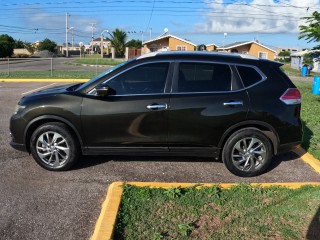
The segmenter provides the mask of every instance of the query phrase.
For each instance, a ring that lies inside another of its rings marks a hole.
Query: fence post
[[[96,74],[97,76],[98,68],[98,59],[96,57]]]
[[[8,76],[10,76],[10,58],[8,58]]]
[[[53,58],[51,58],[51,78],[53,75]]]

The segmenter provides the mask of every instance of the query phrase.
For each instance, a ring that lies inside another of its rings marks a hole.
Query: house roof
[[[101,38],[100,37],[98,38],[92,40],[92,41],[97,42],[101,42]],[[110,41],[110,39],[108,38],[103,38],[103,41]]]
[[[291,57],[300,57],[304,55],[304,54],[311,53],[320,52],[320,50],[305,50],[303,51],[290,54]]]
[[[227,50],[238,47],[251,44],[255,43],[256,44],[273,52],[276,53],[276,51],[264,45],[259,43],[260,42],[252,41],[240,41],[242,42],[237,42],[230,44],[226,45],[223,47],[219,47],[216,49],[221,50]]]
[[[166,35],[164,35],[154,39],[144,42],[143,41],[143,45],[156,41],[167,38],[174,38],[176,39],[184,42],[194,46],[198,46],[197,45],[191,42],[180,38],[170,34]]]
[[[205,45],[207,47],[212,46],[219,47],[219,46],[213,43]]]

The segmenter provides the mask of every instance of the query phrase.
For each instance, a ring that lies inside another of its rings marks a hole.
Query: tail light
[[[280,100],[284,102],[284,103],[288,105],[292,105],[301,103],[301,95],[299,90],[295,88],[288,88],[285,93],[280,97]]]

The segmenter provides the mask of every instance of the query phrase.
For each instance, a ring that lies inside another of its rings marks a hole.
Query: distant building
[[[219,46],[213,43],[211,44],[207,44],[206,47],[207,51],[216,51],[218,47]]]
[[[237,42],[230,44],[226,45],[223,47],[219,47],[218,46],[217,51],[221,51],[235,53],[245,54],[249,54],[255,56],[259,58],[273,60],[275,59],[276,51],[258,42],[254,41],[245,41],[243,42]]]
[[[163,34],[163,35],[157,38],[144,42],[143,43],[143,47],[144,53],[154,52],[159,51],[195,51],[197,45],[191,42],[172,35],[170,34]]]
[[[319,64],[320,58],[320,50],[304,50],[304,51],[293,53],[290,55],[291,59],[291,67],[296,69],[300,69],[303,65],[304,61],[304,55],[307,54],[311,54],[311,58],[313,59],[313,71],[315,71],[319,72],[320,70],[320,62]]]

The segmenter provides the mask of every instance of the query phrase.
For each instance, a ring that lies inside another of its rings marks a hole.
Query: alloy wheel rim
[[[239,140],[234,146],[232,150],[232,161],[234,166],[238,169],[242,171],[249,172],[253,172],[258,169],[262,167],[265,161],[266,157],[266,148],[263,142],[257,138],[253,137],[247,137],[249,138],[244,138]]]
[[[38,155],[42,162],[51,167],[52,168],[58,168],[64,165],[68,159],[69,158],[70,148],[65,138],[60,134],[56,132],[50,131],[41,134],[38,138],[36,144],[36,150]]]

